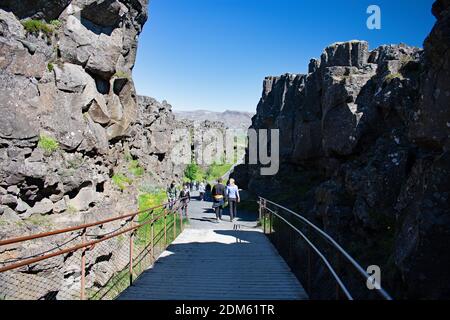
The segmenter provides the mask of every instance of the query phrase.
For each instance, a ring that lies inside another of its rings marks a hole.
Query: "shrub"
[[[128,186],[132,184],[133,180],[129,178],[122,174],[118,173],[119,174],[115,174],[112,178],[113,183],[123,191]]]
[[[50,23],[50,25],[54,27],[54,29],[58,29],[60,28],[62,24],[61,21],[57,20],[51,20]]]
[[[128,168],[130,173],[134,175],[136,177],[140,177],[144,175],[145,173],[145,169],[140,166],[137,160],[131,160]]]
[[[200,169],[198,165],[194,163],[192,163],[186,167],[184,174],[186,179],[184,180],[193,181],[197,179],[198,173]]]
[[[53,72],[54,68],[54,65],[52,63],[48,63],[47,67],[49,72]]]
[[[57,150],[59,149],[59,144],[54,138],[41,134],[39,139],[38,146],[39,148],[43,149],[46,153],[51,154]]]
[[[54,31],[54,26],[45,22],[46,21],[31,19],[29,19],[22,22],[22,23],[27,33],[35,34],[39,34],[41,32],[47,35],[48,36],[52,35]]]

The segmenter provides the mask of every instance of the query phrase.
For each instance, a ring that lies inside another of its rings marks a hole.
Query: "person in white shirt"
[[[199,192],[200,196],[200,201],[204,201],[204,199],[206,188],[205,184],[202,182],[201,181],[198,187]]]
[[[237,216],[237,205],[240,201],[239,189],[237,185],[236,186],[235,181],[232,177],[229,181],[229,184],[226,189],[226,196],[228,200],[230,219],[230,221],[233,221]]]

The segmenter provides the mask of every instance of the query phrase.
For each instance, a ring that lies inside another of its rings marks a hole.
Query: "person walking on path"
[[[206,183],[205,191],[206,201],[210,201],[211,197],[211,194],[212,188],[210,183]]]
[[[183,215],[187,217],[188,215],[187,211],[188,203],[189,203],[191,199],[190,197],[190,193],[188,184],[185,184],[183,188],[180,193],[179,197],[181,201],[181,205],[182,215]]]
[[[226,191],[225,187],[222,183],[222,178],[217,179],[217,184],[212,188],[213,206],[215,210],[217,223],[218,222],[222,219],[222,211],[225,203]]]
[[[204,201],[205,199],[205,191],[206,187],[204,183],[202,182],[200,182],[200,184],[198,186],[199,193],[200,197],[200,201]]]
[[[169,209],[172,210],[177,198],[177,191],[175,181],[172,181],[170,185],[168,187],[166,191],[167,196],[169,204]]]
[[[237,216],[237,205],[240,201],[239,189],[237,185],[236,186],[235,181],[232,177],[229,181],[229,184],[226,188],[226,196],[228,200],[229,205],[229,209],[230,221],[232,222]]]

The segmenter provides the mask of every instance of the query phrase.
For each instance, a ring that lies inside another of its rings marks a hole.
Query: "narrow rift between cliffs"
[[[329,234],[365,266],[381,266],[383,286],[397,299],[427,299],[450,298],[450,255],[447,245],[450,241],[450,0],[437,0],[432,9],[437,21],[422,49],[404,45],[385,45],[370,51],[366,41],[339,42],[326,47],[320,59],[311,60],[307,74],[288,74],[264,79],[262,96],[250,129],[280,129],[280,171],[274,176],[261,176],[259,165],[240,164],[231,172],[246,198],[239,206],[256,214],[255,200],[261,195],[300,213]],[[193,112],[175,116],[170,104],[137,94],[132,75],[136,57],[138,39],[147,20],[148,0],[50,0],[27,1],[0,0],[0,240],[109,219],[115,213],[133,212],[162,204],[167,199],[165,187],[174,179],[177,183],[216,179],[226,175],[234,164],[204,166],[174,162],[175,132],[181,128],[195,134],[186,152],[194,151],[208,142],[194,137],[210,129],[227,130],[225,121],[242,128],[250,116],[229,111],[207,116]],[[79,264],[81,252],[73,252],[5,273],[0,273],[0,299],[78,299],[82,281],[87,298],[98,298],[100,291],[105,290],[108,298],[115,298],[128,284],[127,250],[134,246],[144,252],[149,242],[149,228],[144,228],[129,238],[116,237],[92,249],[82,271]],[[15,245],[0,246],[0,264],[54,250],[82,237],[100,238],[124,227],[129,222],[115,221],[110,225],[98,225],[86,234],[71,233],[69,239],[57,236],[50,241],[43,239]],[[323,265],[314,260],[313,278],[307,280],[290,265],[300,283],[312,282],[316,290],[308,296],[313,299],[330,299],[330,285]],[[339,269],[350,285],[355,280],[343,264]],[[289,241],[289,233],[276,226],[281,243]],[[302,255],[309,250],[303,242],[294,249]],[[158,224],[155,229],[166,237],[166,225]],[[139,220],[154,218],[154,213],[143,212]],[[169,239],[164,238],[164,245],[178,236],[176,228]],[[139,273],[149,266],[139,265]]]

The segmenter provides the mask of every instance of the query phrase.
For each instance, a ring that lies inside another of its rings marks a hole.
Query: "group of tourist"
[[[214,209],[216,217],[216,222],[220,222],[224,208],[228,206],[230,219],[231,222],[235,220],[237,216],[237,205],[240,201],[239,189],[235,183],[234,179],[230,178],[226,186],[223,183],[223,179],[219,178],[214,186],[205,181],[197,183],[184,183],[182,189],[179,193],[174,180],[168,187],[166,191],[169,205],[169,208],[172,209],[177,200],[180,199],[182,211],[185,216],[187,216],[187,206],[191,199],[190,191],[196,189],[199,193],[199,201],[212,201],[212,208]]]
[[[223,183],[223,179],[219,178],[216,185],[212,189],[213,207],[215,210],[216,217],[216,221],[219,222],[222,218],[223,209],[228,205],[229,209],[230,221],[234,221],[237,216],[237,205],[240,201],[239,189],[235,183],[235,179],[230,178],[226,186]]]
[[[176,182],[172,181],[170,185],[168,187],[166,191],[167,197],[168,199],[169,209],[172,210],[178,198],[179,200],[180,198],[182,214],[183,213],[186,217],[187,215],[187,206],[191,199],[190,194],[190,189],[188,184],[186,182],[183,186],[182,189],[179,194],[176,186]]]

